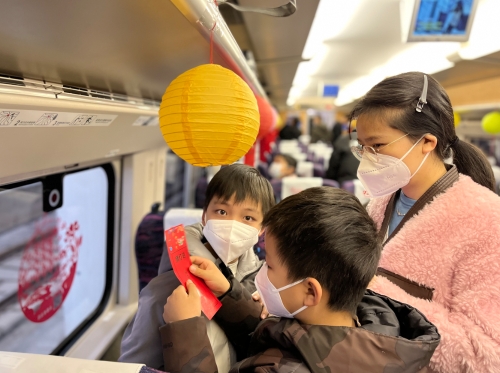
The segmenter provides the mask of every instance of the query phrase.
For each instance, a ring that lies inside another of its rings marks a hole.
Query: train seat
[[[288,155],[292,157],[298,162],[307,161],[307,154],[300,151],[285,151],[281,153],[284,154]]]
[[[174,226],[182,224],[186,226],[201,222],[202,218],[203,209],[199,208],[192,209],[186,208],[172,208],[165,214],[163,224],[165,230]]]
[[[296,174],[301,177],[314,177],[314,166],[315,166],[313,162],[302,161],[298,161],[296,169]]]
[[[312,187],[327,186],[339,188],[339,184],[333,180],[325,179],[318,177],[284,177],[286,178],[273,180],[271,182],[276,200],[276,202],[280,202],[283,199],[291,195],[301,192],[301,191]]]

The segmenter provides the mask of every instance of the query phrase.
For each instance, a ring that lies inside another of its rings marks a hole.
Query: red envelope
[[[201,307],[203,312],[210,321],[222,305],[216,296],[212,293],[203,280],[195,276],[188,271],[192,263],[190,259],[190,255],[188,250],[184,227],[183,225],[179,225],[166,230],[165,231],[165,235],[166,245],[170,260],[175,274],[182,285],[186,287],[186,283],[189,278],[195,285],[201,294]]]

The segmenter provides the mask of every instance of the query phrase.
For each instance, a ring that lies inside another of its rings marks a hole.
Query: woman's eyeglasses
[[[378,155],[379,151],[407,136],[409,135],[407,133],[399,138],[393,141],[386,145],[381,147],[377,150],[370,146],[364,146],[360,144],[351,147],[351,150],[353,154],[357,159],[361,161],[364,155],[366,154],[366,156],[369,160],[374,162],[378,162]]]

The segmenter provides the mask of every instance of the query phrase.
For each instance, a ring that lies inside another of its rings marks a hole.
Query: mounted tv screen
[[[408,41],[455,41],[460,42],[468,40],[478,0],[416,0],[411,22],[410,30],[408,36]]]

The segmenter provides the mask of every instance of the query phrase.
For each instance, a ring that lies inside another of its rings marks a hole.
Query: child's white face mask
[[[232,220],[216,220],[212,219],[207,221],[203,229],[203,233],[205,237],[219,257],[226,265],[238,258],[255,245],[258,241],[259,230],[248,225]]]
[[[268,170],[269,175],[274,179],[278,179],[282,177],[283,175],[282,166],[280,163],[272,162]]]
[[[305,279],[297,281],[291,284],[282,287],[278,289],[271,283],[268,277],[268,266],[265,262],[257,274],[255,279],[255,283],[257,290],[261,297],[269,313],[275,316],[289,318],[294,318],[294,316],[306,309],[308,306],[304,306],[292,313],[289,312],[284,305],[281,298],[280,293],[282,291],[292,287],[304,281]]]

